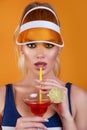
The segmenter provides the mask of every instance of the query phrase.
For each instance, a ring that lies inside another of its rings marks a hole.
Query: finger
[[[31,130],[28,128],[38,128],[38,127],[44,130],[46,130],[46,127],[40,122],[48,122],[48,119],[45,119],[41,117],[36,116],[32,117],[31,118],[29,117],[22,117],[17,120],[16,129],[16,130],[19,129],[17,130],[21,129],[20,130],[24,129],[22,130],[26,129],[29,130],[27,129]]]
[[[45,82],[56,83],[60,85],[61,85],[57,80],[51,79],[43,79],[42,82]],[[37,79],[34,80],[38,83],[41,83],[41,81]]]
[[[44,94],[49,94],[49,90],[45,90],[47,91],[42,91],[42,95],[43,94],[46,95]]]
[[[51,85],[60,87],[64,87],[65,86],[61,84],[56,80],[50,79],[46,79],[44,80],[43,78],[43,81],[37,80],[36,80],[39,85]]]
[[[35,86],[36,88],[45,90],[46,89],[50,90],[51,89],[54,87],[57,87],[65,91],[66,89],[66,87],[60,86],[58,84],[47,82],[41,82],[41,86],[39,85]]]
[[[49,90],[53,88],[53,86],[49,85],[50,86],[47,85],[45,86],[36,86],[36,88],[40,89],[44,91],[45,91]]]
[[[40,128],[44,130],[48,130],[47,129],[44,125],[44,124],[37,122],[39,123],[35,122],[22,122],[20,125],[22,129],[29,129],[30,130],[30,128],[35,128],[33,129],[37,128]]]
[[[29,130],[40,130],[36,128],[28,128],[30,129],[26,129]]]
[[[49,93],[49,91],[53,88],[60,88],[61,90],[62,92],[63,90],[64,94],[67,94],[67,88],[65,87],[58,87],[58,86],[54,84],[54,87],[53,84],[48,84],[50,85],[37,86],[36,87],[36,88],[41,89],[43,94],[45,94]]]
[[[51,79],[43,79],[44,82],[48,82],[55,83],[59,83],[60,84],[57,80]]]
[[[36,116],[32,116],[34,117],[22,117],[17,120],[20,122],[30,122],[28,121],[37,122],[48,122],[48,119],[42,117]]]
[[[43,81],[39,83],[41,84],[36,86],[38,86],[38,88],[42,86],[42,87],[50,85],[48,86],[57,87],[58,87],[58,84],[57,83],[45,82],[44,83]]]
[[[37,80],[38,83],[39,81],[40,85],[36,86],[38,89],[42,89],[44,91],[48,91],[54,87],[58,87],[59,88],[63,91],[64,91],[65,95],[67,92],[67,88],[62,85],[57,81],[52,79],[45,79],[45,80],[41,82],[42,81]],[[43,92],[46,93],[48,92]],[[49,82],[48,83],[48,81],[49,81]],[[43,86],[40,86],[41,85]]]
[[[41,87],[39,85],[45,86],[48,85],[55,87],[64,88],[66,88],[57,81],[52,79],[43,79],[43,81],[37,80],[35,81],[38,83],[38,87],[37,88]]]

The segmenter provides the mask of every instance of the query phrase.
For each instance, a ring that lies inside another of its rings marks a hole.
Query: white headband
[[[57,32],[58,33],[60,33],[60,27],[56,24],[52,22],[41,20],[37,20],[35,21],[31,21],[26,23],[22,25],[21,25],[19,33],[20,33],[28,29],[37,28],[47,28]]]

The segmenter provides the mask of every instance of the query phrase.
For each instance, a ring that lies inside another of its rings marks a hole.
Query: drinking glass
[[[32,113],[37,116],[43,116],[43,115],[47,110],[49,105],[51,105],[51,102],[48,95],[43,94],[41,95],[42,97],[41,102],[40,99],[39,95],[40,97],[39,92],[33,92],[24,97],[24,103],[30,107]]]

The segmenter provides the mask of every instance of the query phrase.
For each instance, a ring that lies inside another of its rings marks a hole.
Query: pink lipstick
[[[47,64],[48,63],[43,62],[36,62],[34,65],[37,70],[41,70],[40,69],[41,66],[43,70],[46,68]]]

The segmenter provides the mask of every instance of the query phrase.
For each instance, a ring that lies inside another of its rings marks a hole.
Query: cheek
[[[32,54],[31,51],[28,49],[26,48],[25,47],[23,51],[26,62],[31,62],[33,58],[33,54],[32,56],[33,52]]]
[[[55,62],[57,57],[58,57],[58,51],[51,51],[53,52],[49,53],[49,58],[51,62]]]
[[[28,50],[24,50],[24,53],[25,59],[30,59],[30,55]]]

